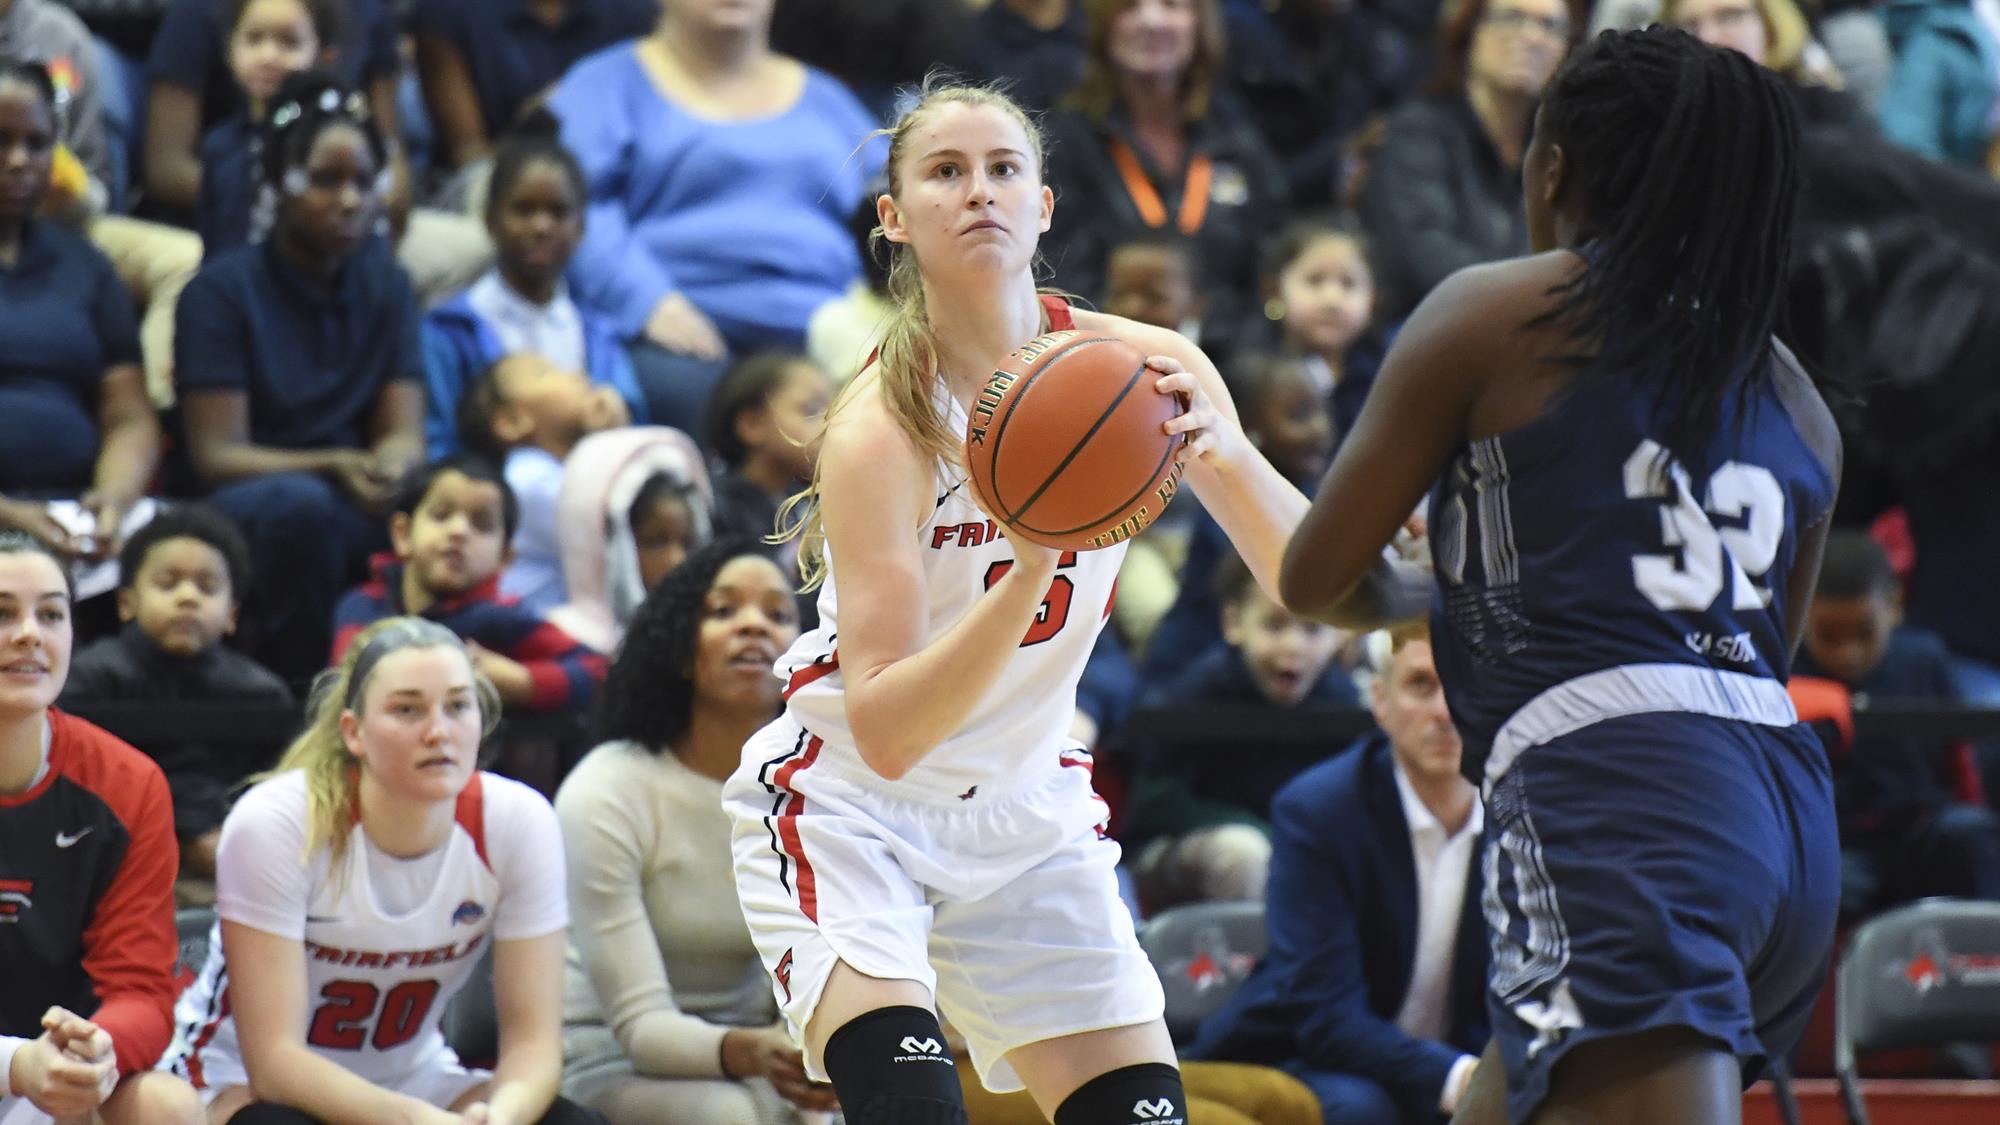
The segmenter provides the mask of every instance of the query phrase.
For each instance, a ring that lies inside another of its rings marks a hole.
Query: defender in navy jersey
[[[1428,490],[1435,651],[1472,774],[1489,801],[1484,906],[1494,957],[1487,991],[1496,1036],[1454,1119],[1467,1122],[1593,1119],[1662,1123],[1739,1121],[1741,1085],[1797,1041],[1830,955],[1839,879],[1830,777],[1822,750],[1796,718],[1785,689],[1837,487],[1841,450],[1830,414],[1793,356],[1770,336],[1787,271],[1798,132],[1780,84],[1748,60],[1665,28],[1602,36],[1581,51],[1549,87],[1523,169],[1534,256],[1470,269],[1450,278],[1412,315],[1285,561],[1283,587],[1291,607],[1353,628],[1412,614],[1431,578],[1423,564],[1379,549]]]

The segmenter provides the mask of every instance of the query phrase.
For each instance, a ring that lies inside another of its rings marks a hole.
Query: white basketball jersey
[[[1093,551],[1064,554],[1038,614],[1000,675],[983,693],[962,726],[895,784],[880,779],[859,759],[848,723],[838,658],[839,600],[831,570],[819,594],[820,626],[799,638],[777,665],[791,716],[825,745],[815,759],[829,762],[846,777],[893,790],[911,787],[959,795],[1002,792],[1059,767],[1058,752],[1069,745],[1078,683],[1110,608],[1126,543]],[[923,562],[927,646],[957,623],[1015,561],[1011,545],[977,504],[962,470],[940,464],[935,471],[936,506],[917,532]],[[965,432],[966,411],[947,393],[939,393],[939,405],[951,433]],[[1045,299],[1055,329],[1071,328],[1067,307]],[[937,692],[958,691],[955,684],[939,683]]]
[[[246,794],[225,830],[223,854],[230,852],[229,829],[261,836],[244,841],[257,866],[274,869],[276,883],[295,872],[306,902],[303,938],[307,974],[305,1043],[317,1053],[372,1082],[394,1090],[399,1078],[419,1073],[449,1051],[439,1030],[440,1017],[493,939],[496,915],[509,888],[488,857],[489,830],[539,836],[540,819],[554,825],[546,801],[517,782],[477,773],[457,800],[455,823],[427,897],[404,914],[384,909],[371,885],[365,837],[357,820],[336,870],[328,847],[320,848],[297,869],[307,798],[302,772],[290,772],[261,783]],[[176,1040],[169,1052],[170,1068],[200,1088],[236,1080],[243,1072],[218,921],[203,971],[176,1003]],[[222,917],[284,936],[296,923],[296,903],[273,903],[253,897],[266,883],[253,868],[234,880],[220,862],[218,908]],[[559,931],[565,922],[559,907],[543,932]],[[225,881],[249,889],[221,894]],[[538,846],[560,849],[559,836]]]

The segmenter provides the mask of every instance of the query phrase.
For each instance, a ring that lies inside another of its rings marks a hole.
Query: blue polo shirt
[[[248,394],[250,442],[291,449],[365,448],[368,418],[383,388],[393,381],[421,381],[423,369],[418,333],[419,313],[411,285],[385,245],[371,241],[344,263],[330,288],[323,288],[288,266],[269,240],[209,259],[183,292],[177,309],[175,346],[176,380],[183,395],[212,391],[236,391]]]
[[[228,65],[227,42],[233,28],[224,27],[226,7],[222,0],[171,0],[153,40],[147,66],[149,82],[168,82],[197,92],[201,96],[204,126],[244,109],[243,95]],[[346,26],[332,69],[344,84],[363,88],[377,78],[397,75],[400,67],[395,16],[387,0],[346,0]]]
[[[475,5],[464,0],[418,0],[411,15],[412,30],[451,42],[465,59],[488,138],[497,139],[515,121],[523,105],[557,81],[580,58],[618,42],[648,34],[660,19],[659,0],[570,0],[558,24],[552,28],[533,14],[526,0],[489,0]]]
[[[15,264],[0,266],[0,494],[75,494],[92,483],[99,440],[97,413],[100,387],[110,367],[141,362],[133,303],[108,259],[85,238],[45,221],[28,222]]]
[[[253,151],[256,129],[245,113],[238,112],[215,125],[203,137],[199,154],[203,173],[196,209],[195,230],[202,240],[204,260],[249,243],[250,219],[257,193],[258,170],[253,165]]]

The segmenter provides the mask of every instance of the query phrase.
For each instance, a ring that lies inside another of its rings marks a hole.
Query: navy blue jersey
[[[1774,343],[1772,375],[1742,401],[1729,402],[1697,463],[1684,464],[1664,453],[1666,426],[1652,382],[1630,375],[1583,375],[1533,423],[1466,445],[1452,460],[1431,499],[1430,528],[1439,589],[1432,611],[1436,661],[1465,744],[1465,771],[1472,778],[1497,779],[1520,751],[1614,715],[1679,711],[1783,725],[1794,720],[1783,686],[1789,672],[1785,587],[1804,530],[1828,514],[1837,482],[1795,424],[1792,405],[1814,393],[1792,354]]]

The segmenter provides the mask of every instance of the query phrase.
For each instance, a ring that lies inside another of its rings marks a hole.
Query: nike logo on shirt
[[[59,831],[56,836],[55,843],[58,848],[69,848],[94,830],[94,827],[87,827],[73,835]]]

